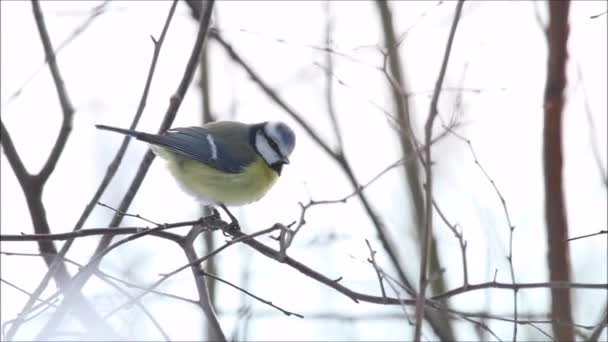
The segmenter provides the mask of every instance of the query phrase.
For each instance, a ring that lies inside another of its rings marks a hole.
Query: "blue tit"
[[[231,121],[218,121],[198,127],[173,128],[159,135],[96,124],[97,129],[107,130],[130,136],[150,144],[152,151],[167,162],[168,169],[183,189],[203,203],[220,205],[234,219],[224,206],[237,206],[247,204],[261,199],[276,182],[281,173],[283,165],[289,163],[289,158],[295,147],[295,135],[291,128],[281,122],[265,122],[254,124],[248,124]]]

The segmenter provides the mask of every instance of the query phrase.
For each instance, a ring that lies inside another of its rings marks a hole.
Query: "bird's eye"
[[[283,156],[279,147],[276,141],[267,134],[266,130],[262,130],[263,135],[264,137],[267,141],[272,149],[276,154],[282,158],[283,158]]]

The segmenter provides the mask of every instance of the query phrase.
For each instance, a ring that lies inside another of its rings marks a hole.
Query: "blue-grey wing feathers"
[[[112,131],[131,136],[139,140],[158,146],[162,147],[174,153],[183,158],[197,161],[224,172],[231,173],[237,173],[242,172],[243,168],[251,162],[252,158],[241,158],[233,153],[234,148],[227,148],[225,139],[215,134],[210,130],[203,127],[188,127],[171,129],[160,135],[147,133],[101,125],[96,125],[97,128]],[[250,146],[242,146],[246,149]]]

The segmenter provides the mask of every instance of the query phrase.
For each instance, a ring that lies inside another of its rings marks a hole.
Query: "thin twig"
[[[24,294],[28,296],[29,296],[33,295],[29,292],[20,287],[5,279],[0,278],[0,282],[2,282],[15,289]],[[36,298],[36,300],[43,304],[45,304],[52,307],[56,307],[54,303],[49,300],[45,300],[38,298]]]
[[[83,229],[76,231],[66,233],[44,234],[6,234],[0,235],[0,241],[24,242],[29,241],[61,241],[91,236],[104,236],[108,235],[112,236],[121,235],[128,235],[140,233],[151,230],[154,228],[142,227],[127,227],[109,228],[95,228]],[[171,240],[182,239],[177,235],[169,235],[161,233],[163,230],[173,228],[189,226],[195,224],[200,224],[200,218],[199,220],[180,222],[171,224],[157,225],[157,227],[162,227],[162,230],[156,231],[152,231],[150,235],[160,236]]]
[[[382,273],[379,267],[376,262],[375,257],[376,251],[373,250],[370,243],[368,239],[365,239],[370,255],[370,258],[368,258],[368,262],[373,266],[377,276],[381,291],[383,297],[386,297],[386,293],[384,285]]]
[[[144,286],[135,284],[127,281],[116,276],[114,276],[103,271],[98,269],[94,274],[105,278],[113,280],[120,283],[129,288],[134,288],[142,290],[147,290]],[[173,299],[198,306],[198,302],[197,301],[180,296],[160,291],[152,291],[152,293],[160,296],[169,298]],[[42,257],[41,253],[32,253],[10,252],[0,250],[0,254],[8,256]],[[80,268],[85,266],[72,260],[68,258],[63,258],[63,261],[67,262]],[[171,241],[178,243],[182,241],[183,239],[180,235],[175,235],[176,238]],[[61,292],[57,292],[51,297],[57,297]],[[166,232],[162,232],[163,234],[173,234]],[[160,236],[153,233],[152,236]],[[165,236],[161,237],[166,238]]]
[[[571,238],[567,239],[566,241],[568,242],[576,240],[590,237],[604,234],[608,234],[608,230],[600,230],[599,232],[595,233],[588,234]]]
[[[157,226],[160,224],[158,223],[150,220],[141,216],[142,215],[136,214],[131,214],[124,212],[122,212],[116,209],[111,207],[108,205],[101,202],[97,202],[98,205],[106,208],[123,217],[131,217],[139,219],[147,222]]]
[[[165,341],[170,341],[169,337],[162,327],[145,306],[143,306],[139,301],[134,304],[141,309],[143,313],[147,316],[163,337]],[[133,298],[130,294],[111,281],[110,278],[114,278],[114,280],[120,281],[124,283],[124,281],[114,277],[108,277],[98,270],[94,273],[103,281],[128,298]],[[37,298],[43,305],[47,305],[47,307],[39,312],[23,320],[24,322],[33,319],[50,307],[58,307],[50,299],[44,300]],[[0,252],[1,254],[8,255],[31,256],[39,257],[43,255],[40,254],[28,253],[20,253]],[[31,297],[32,294],[24,290],[19,288],[3,279],[0,279],[2,281],[24,293]],[[82,265],[66,258],[63,260],[82,268]],[[59,296],[59,292],[50,297],[55,300]],[[6,321],[5,326],[12,323],[17,320]],[[37,309],[40,305],[32,308],[32,311]]]
[[[247,235],[242,233],[239,237],[227,242],[223,245],[211,252],[185,265],[180,267],[169,273],[162,275],[162,277],[150,286],[143,292],[131,300],[119,306],[105,315],[106,318],[112,315],[122,309],[131,305],[134,300],[138,300],[155,289],[161,284],[176,274],[188,268],[201,264],[201,263],[219,253],[228,247],[238,243],[248,241],[248,239],[252,239],[258,236],[268,234],[280,228],[279,224],[269,228]],[[228,226],[227,222],[225,225]]]
[[[216,276],[201,269],[199,271],[201,274],[214,279],[232,287],[259,301],[276,309],[283,313],[284,315],[289,316],[293,315],[300,318],[304,318],[304,316],[300,314],[294,312],[288,311],[276,305],[269,301],[265,300],[242,288],[226,280]]]
[[[584,107],[588,125],[589,137],[591,148],[598,172],[604,184],[604,186],[608,187],[608,174],[605,165],[605,161],[602,161],[602,155],[599,149],[599,143],[597,138],[596,127],[593,116],[589,99],[588,93],[586,89],[580,64],[577,63],[576,66],[577,70],[577,74],[579,85],[581,89],[583,97]]]
[[[456,225],[451,224],[447,218],[441,210],[434,199],[432,199],[433,206],[443,221],[448,227],[452,232],[458,240],[461,252],[461,257],[463,272],[463,286],[467,287],[468,283],[468,271],[466,253],[467,243],[464,239],[462,234],[462,230],[459,232]]]
[[[517,283],[515,284],[492,281],[476,284],[470,284],[467,286],[461,286],[448,291],[442,294],[435,295],[430,299],[437,300],[447,298],[455,295],[469,292],[482,289],[487,289],[491,288],[512,290],[516,291],[524,289],[542,288],[555,289],[587,289],[608,290],[608,284],[604,283],[579,283],[559,281],[528,283]]]
[[[444,126],[445,129],[451,134],[460,140],[466,143],[475,164],[483,174],[486,179],[491,185],[493,189],[500,201],[509,231],[509,246],[507,258],[511,280],[513,284],[516,284],[515,273],[513,263],[513,236],[515,227],[512,223],[506,201],[494,180],[492,179],[479,160],[470,140],[457,133],[456,131],[448,127]],[[518,305],[517,300],[517,290],[514,290],[513,297],[513,308],[515,321],[513,327],[513,341],[516,340],[518,327],[517,320]]]
[[[604,310],[598,323],[594,328],[593,326],[593,330],[591,334],[588,339],[590,341],[594,342],[599,340],[599,338],[604,330],[608,328],[608,305],[604,307]]]
[[[432,164],[430,142],[432,138],[432,134],[433,124],[438,112],[437,106],[444,77],[446,72],[451,50],[463,5],[465,0],[459,0],[456,6],[455,12],[444,54],[440,71],[435,86],[435,90],[431,102],[429,112],[425,126],[425,144],[427,147],[425,150],[424,166],[426,186],[425,187],[425,206],[424,233],[419,274],[419,293],[416,299],[416,321],[414,335],[414,341],[420,341],[421,337],[425,297],[427,283],[428,263],[429,254],[432,250],[431,242],[433,237],[432,232],[433,223],[432,220],[433,215],[432,204],[433,193]]]
[[[334,94],[332,74],[333,74],[334,66],[333,56],[328,50],[325,54],[325,57],[327,66],[325,74],[325,80],[326,84],[325,93],[325,98],[327,109],[327,113],[330,119],[337,142],[337,154],[343,154],[344,150],[342,135],[337,119],[334,102]],[[332,43],[333,25],[334,27],[333,18],[331,12],[331,1],[325,1],[324,6],[326,19],[325,32],[325,43],[327,47],[330,47]]]

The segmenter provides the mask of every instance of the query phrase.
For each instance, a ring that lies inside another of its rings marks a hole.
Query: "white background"
[[[471,140],[481,163],[504,195],[514,226],[514,263],[517,282],[547,282],[542,161],[542,109],[547,54],[546,41],[538,21],[547,22],[546,3],[501,1],[465,3],[444,86],[481,90],[464,91],[460,133]],[[120,135],[94,130],[97,123],[127,128],[135,112],[153,54],[150,34],[158,38],[171,2],[112,2],[105,13],[59,54],[58,63],[76,112],[72,134],[56,169],[45,188],[43,197],[52,232],[69,232],[92,195],[122,139]],[[260,303],[252,302],[253,318],[246,338],[258,340],[398,340],[411,339],[412,333],[399,308],[357,303],[293,270],[240,246],[234,246],[219,255],[221,276],[280,306],[305,315],[306,319],[287,317]],[[213,18],[226,39],[327,141],[336,142],[325,106],[324,71],[314,63],[325,65],[324,53],[312,47],[324,47],[325,14],[323,2],[219,2]],[[567,102],[564,115],[564,172],[569,235],[576,236],[606,230],[606,191],[590,146],[596,143],[606,170],[606,14],[594,20],[589,17],[606,11],[606,2],[578,1],[571,5]],[[331,2],[335,24],[333,47],[360,62],[335,55],[335,73],[347,86],[335,84],[335,104],[349,159],[363,184],[401,156],[397,137],[379,106],[394,113],[389,88],[379,69],[383,59],[377,48],[383,41],[377,8],[372,2]],[[298,137],[296,149],[278,184],[260,201],[235,211],[247,233],[281,222],[288,223],[299,218],[299,201],[342,198],[353,191],[342,172],[313,142],[232,63],[213,40],[208,45],[211,57],[212,109],[217,118],[254,122],[280,118],[293,126]],[[44,56],[29,2],[1,2],[1,116],[28,170],[35,173],[44,164],[59,129],[61,111]],[[496,269],[498,281],[511,282],[506,260],[509,233],[499,199],[462,142],[449,136],[434,147],[435,197],[450,220],[462,226],[468,245],[470,283],[490,281]],[[346,203],[313,208],[289,255],[334,279],[343,275],[343,284],[359,291],[379,295],[376,276],[367,262],[366,237],[378,251],[378,262],[390,273],[390,264],[357,198]],[[429,93],[436,79],[456,2],[391,2],[398,34],[409,31],[400,49],[409,90],[419,93],[411,101],[419,134],[428,111]],[[183,73],[197,28],[188,8],[180,2],[163,48],[139,131],[155,132]],[[365,190],[399,248],[400,259],[411,279],[417,279],[418,263],[415,232],[402,170],[395,168]],[[170,243],[146,237],[110,253],[100,269],[140,285],[150,284],[160,276],[186,263],[182,252]],[[129,211],[159,222],[177,222],[199,217],[198,204],[181,192],[159,160],[155,161]],[[174,340],[201,339],[203,314],[193,305],[151,295],[143,301]],[[1,234],[33,233],[22,191],[3,153],[1,159]],[[607,283],[605,235],[570,242],[573,282]],[[50,2],[41,3],[54,47],[65,40],[99,2]],[[1,277],[32,292],[47,269],[41,258],[1,256]],[[512,293],[503,289],[456,296],[449,303],[462,311],[488,311],[508,317],[512,312]],[[436,237],[449,288],[461,285],[460,249],[452,234],[443,224],[436,224]],[[607,298],[605,290],[573,290],[574,320],[583,325],[595,325]],[[147,146],[132,141],[120,171],[101,201],[116,207]],[[160,339],[160,335],[136,308],[115,314],[109,321],[128,339]],[[237,327],[236,313],[243,300],[243,294],[220,284],[217,299],[223,328],[229,337]],[[197,125],[200,121],[201,99],[197,90],[198,72],[173,126]],[[95,278],[83,290],[106,313],[125,300]],[[551,303],[548,290],[520,291],[520,313],[543,314]],[[16,317],[28,297],[1,283],[1,323]],[[189,270],[169,280],[161,290],[190,298],[197,296]],[[98,238],[79,239],[67,257],[86,264]],[[327,312],[357,317],[383,313],[396,316],[355,322],[313,318]],[[84,227],[106,227],[112,213],[98,206]],[[31,339],[48,317],[43,315],[21,327],[17,339]],[[440,116],[446,120],[453,114],[456,92],[444,92],[440,104]],[[3,243],[0,250],[37,253],[36,243]],[[469,340],[477,337],[470,323],[455,323],[458,339]],[[490,327],[503,339],[510,339],[512,324],[490,321]],[[547,339],[532,328],[520,327],[520,339]],[[595,126],[590,127],[585,111],[583,85]],[[125,219],[123,226],[146,224],[137,220]],[[433,340],[434,335],[426,328],[423,337]],[[338,235],[326,245],[317,242]],[[577,77],[577,65],[582,70],[582,83]]]

